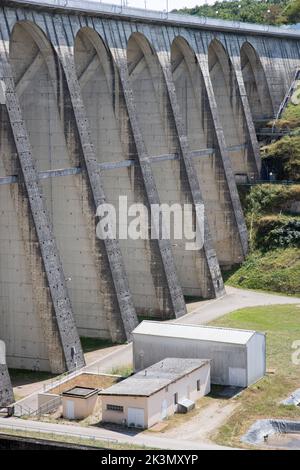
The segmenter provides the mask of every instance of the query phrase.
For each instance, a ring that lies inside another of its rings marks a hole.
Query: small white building
[[[211,380],[213,384],[228,385],[242,387],[247,387],[265,375],[266,369],[266,347],[265,334],[254,331],[217,327],[181,324],[167,322],[143,321],[133,332],[133,350],[134,370],[138,371],[167,357],[206,358],[211,359]]]
[[[84,419],[92,414],[96,405],[98,396],[98,389],[87,387],[76,386],[62,393],[63,417],[70,420],[77,419]]]
[[[102,421],[139,428],[148,428],[176,412],[186,412],[195,405],[195,401],[210,392],[210,361],[201,359],[167,358],[100,392],[102,403]]]

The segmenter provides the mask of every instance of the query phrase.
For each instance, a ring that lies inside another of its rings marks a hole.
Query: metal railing
[[[282,185],[299,185],[300,183],[300,182],[287,180],[255,180],[257,181],[249,182],[237,182],[237,186],[253,186],[263,184]]]
[[[35,396],[37,401],[38,393],[44,393],[52,389],[57,386],[61,385],[65,380],[69,380],[74,377],[81,372],[85,368],[79,367],[66,372],[52,379],[43,385],[43,388],[19,400],[12,404],[14,408],[14,416],[30,416],[34,415],[37,411],[39,407],[37,405],[34,409],[26,404],[30,400]]]
[[[289,128],[281,129],[275,127],[269,128],[271,127],[265,127],[257,130],[256,133],[257,136],[266,136],[281,137],[287,135],[289,135],[291,131],[290,130]]]
[[[40,416],[54,412],[59,408],[62,403],[62,399],[60,396],[56,396],[51,400],[41,405],[37,408],[38,409],[34,411],[28,416]]]
[[[22,433],[21,437],[28,437],[37,438],[36,435],[38,435],[40,439],[47,440],[51,440],[48,436],[52,437],[52,440],[55,440],[55,437],[63,436],[61,437],[68,438],[85,441],[91,441],[94,443],[97,441],[103,442],[105,444],[109,447],[110,444],[114,444],[119,443],[117,439],[105,436],[101,436],[91,435],[79,432],[64,431],[54,430],[42,428],[38,426],[30,427],[25,425],[19,424],[0,424],[0,433],[6,433],[6,430],[15,431]],[[61,442],[69,442],[67,441],[58,441]],[[47,439],[45,439],[45,435],[47,435]]]
[[[67,371],[56,377],[50,380],[43,384],[43,391],[46,392],[62,384],[65,380],[69,380],[77,375],[78,375],[79,372],[83,372],[86,366],[82,367],[83,366],[79,366],[69,371]]]
[[[31,415],[33,414],[35,410],[34,410],[27,405],[21,404],[20,404],[16,402],[16,403],[11,406],[14,408],[14,415],[17,416]]]

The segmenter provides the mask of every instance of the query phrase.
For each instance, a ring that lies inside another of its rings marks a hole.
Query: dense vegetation
[[[246,194],[242,193],[242,201],[249,235],[250,253],[245,261],[239,269],[225,273],[225,279],[228,284],[239,287],[274,291],[286,294],[300,295],[300,217],[293,213],[293,203],[300,201],[300,185],[262,184],[253,186]]]
[[[300,218],[299,214],[300,194],[300,185],[272,184],[261,184],[250,187],[251,189],[240,188],[240,193],[249,235],[250,253],[243,265],[234,272],[224,274],[229,284],[242,287],[269,290],[290,294],[300,295]],[[262,158],[269,171],[276,174],[277,179],[300,182],[300,105],[290,102],[280,119],[276,121],[276,128],[285,129],[287,133],[284,137],[275,140],[271,143],[262,147]]]
[[[300,262],[299,249],[295,248],[282,248],[279,249],[261,252],[260,250],[256,250],[249,255],[241,267],[233,273],[225,273],[225,279],[228,285],[243,288],[268,291],[277,292],[286,295],[300,295],[300,287],[299,283],[300,273]]]
[[[186,14],[231,20],[254,23],[268,24],[272,25],[294,23],[300,22],[300,0],[233,0],[231,1],[218,1],[211,5],[206,5],[196,6],[193,8],[184,8],[176,12],[178,12]]]
[[[280,179],[286,179],[296,181],[300,181],[300,105],[290,102],[280,119],[276,121],[276,128],[287,131],[287,135],[280,139],[273,142],[269,145],[262,148],[262,157],[267,164],[268,168],[275,172]]]

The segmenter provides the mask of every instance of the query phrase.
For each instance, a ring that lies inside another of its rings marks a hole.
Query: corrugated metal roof
[[[209,363],[210,359],[198,359],[176,358],[167,358],[159,362],[108,388],[101,391],[99,395],[113,395],[136,396],[149,396],[162,389],[190,373]]]
[[[245,345],[256,332],[256,331],[235,329],[219,327],[213,327],[198,325],[178,324],[166,322],[144,321],[138,325],[133,332],[133,334],[150,335],[164,337],[183,338],[188,339],[208,341]]]

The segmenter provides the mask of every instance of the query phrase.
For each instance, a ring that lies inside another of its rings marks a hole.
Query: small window
[[[200,380],[197,380],[197,391],[200,391],[201,387],[201,383]]]
[[[117,405],[107,404],[107,410],[113,411],[122,412],[124,411],[124,407],[122,406]]]
[[[175,405],[178,404],[178,393],[175,393],[174,396],[174,403]]]

